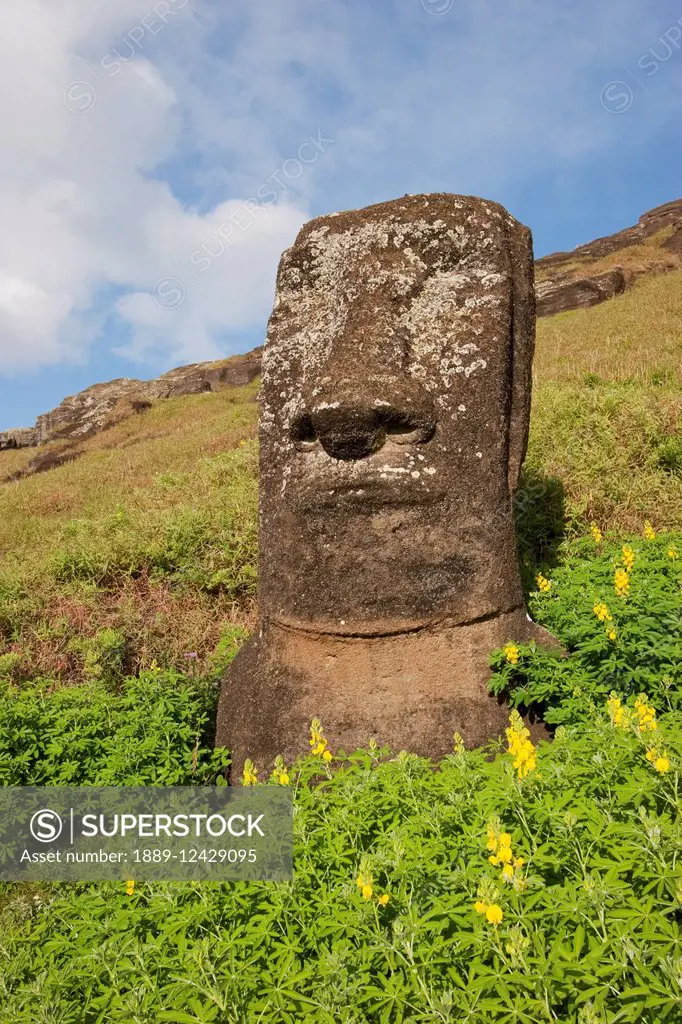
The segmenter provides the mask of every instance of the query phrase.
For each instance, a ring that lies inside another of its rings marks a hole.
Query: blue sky
[[[8,101],[0,113],[4,157],[0,175],[0,428],[29,424],[69,393],[117,376],[151,377],[176,365],[246,350],[261,341],[270,309],[277,258],[309,217],[417,192],[442,191],[481,195],[497,200],[533,230],[537,255],[568,248],[635,222],[642,211],[681,196],[679,108],[682,80],[682,8],[671,0],[574,1],[568,9],[554,0],[335,0],[97,0],[24,0],[6,15],[6,56],[0,75]]]

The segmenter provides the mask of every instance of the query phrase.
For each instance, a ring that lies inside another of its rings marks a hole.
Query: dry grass
[[[563,313],[538,320],[538,336],[534,369],[536,380],[584,381],[586,374],[594,374],[606,381],[649,381],[666,378],[672,383],[682,380],[682,270],[665,275],[641,280],[629,291],[595,307]]]
[[[0,452],[0,483],[5,481],[12,477],[17,473],[26,469],[29,463],[36,453],[36,449],[32,448],[26,448],[22,449],[11,449]]]
[[[237,448],[241,439],[255,438],[257,426],[256,384],[247,387],[159,401],[148,412],[132,417],[78,445],[85,453],[79,460],[42,474],[0,486],[0,520],[4,524],[0,537],[0,554],[39,559],[62,543],[66,535],[74,531],[74,519],[86,523],[115,513],[124,504],[129,515],[164,512],[187,501],[185,484],[201,459]],[[0,476],[23,468],[35,454],[35,449],[0,453]]]
[[[564,493],[564,518],[571,530],[582,529],[591,521],[621,533],[641,530],[643,520],[650,519],[659,528],[682,529],[682,280],[682,270],[642,280],[629,291],[590,309],[578,310],[539,320],[534,372],[534,393],[527,467],[537,474],[557,480]]]
[[[121,643],[114,670],[134,673],[152,664],[204,671],[224,632],[252,625],[254,616],[256,497],[255,437],[257,424],[256,384],[247,387],[157,402],[147,410],[78,445],[84,452],[76,462],[0,486],[0,619],[1,655],[10,655],[14,677],[39,677],[77,683],[98,671],[102,635]],[[0,452],[0,475],[25,467],[33,452]],[[198,656],[188,663],[188,652]]]
[[[674,254],[663,249],[656,249],[643,244],[628,247],[597,259],[583,258],[563,264],[560,269],[562,274],[566,274],[568,279],[575,279],[585,276],[586,270],[591,278],[615,268],[622,268],[636,276],[655,275],[681,268],[680,259]],[[542,268],[538,269],[537,280],[542,281],[555,276],[558,268]]]

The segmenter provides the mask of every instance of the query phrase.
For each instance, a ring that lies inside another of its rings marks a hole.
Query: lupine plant
[[[525,645],[513,637],[492,659],[491,691],[496,695],[506,695],[514,707],[538,709],[549,724],[576,722],[601,707],[611,691],[616,691],[632,703],[640,693],[646,693],[661,710],[682,707],[682,539],[677,535],[657,534],[647,522],[641,536],[624,543],[603,541],[602,531],[594,524],[589,537],[567,546],[560,566],[537,573],[535,590],[529,596],[530,615],[559,640],[556,648]]]

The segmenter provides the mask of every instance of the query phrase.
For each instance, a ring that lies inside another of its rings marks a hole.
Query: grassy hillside
[[[257,476],[255,440],[257,422],[256,387],[250,387],[157,402],[146,414],[131,418],[84,443],[86,453],[78,461],[0,487],[0,627],[4,635],[4,668],[13,678],[40,677],[78,682],[104,674],[118,677],[155,662],[184,669],[213,652],[225,630],[251,623],[255,578]],[[6,452],[0,458],[0,467],[16,468],[22,452]]]
[[[679,383],[682,373],[682,270],[642,279],[629,291],[601,305],[559,314],[538,320],[538,343],[535,364],[536,379],[541,383],[551,380],[582,382],[589,373],[607,381],[632,381],[659,385]]]
[[[243,388],[156,402],[149,411],[124,421],[81,445],[86,453],[79,460],[50,471],[0,485],[0,624],[3,641],[0,670],[13,679],[41,678],[71,682],[134,673],[153,664],[200,673],[221,658],[222,645],[253,622],[256,581],[256,384]],[[518,505],[519,535],[528,576],[536,562],[554,559],[560,538],[584,532],[593,519],[609,534],[638,532],[647,517],[657,528],[682,529],[682,272],[642,281],[632,291],[594,308],[539,321],[530,445]],[[32,451],[0,452],[0,480],[27,466]]]

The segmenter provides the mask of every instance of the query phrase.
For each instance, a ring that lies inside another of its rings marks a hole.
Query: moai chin
[[[263,361],[260,433],[260,624],[222,683],[217,742],[232,749],[235,777],[248,756],[264,771],[279,753],[289,761],[308,749],[309,721],[321,718],[331,749],[350,752],[374,738],[382,745],[437,757],[451,751],[454,730],[474,746],[502,733],[509,712],[487,693],[489,652],[510,640],[553,639],[526,615],[518,572],[512,502],[527,444],[535,322],[531,234],[499,205],[473,197],[439,194],[413,196],[310,221],[282,257]]]

